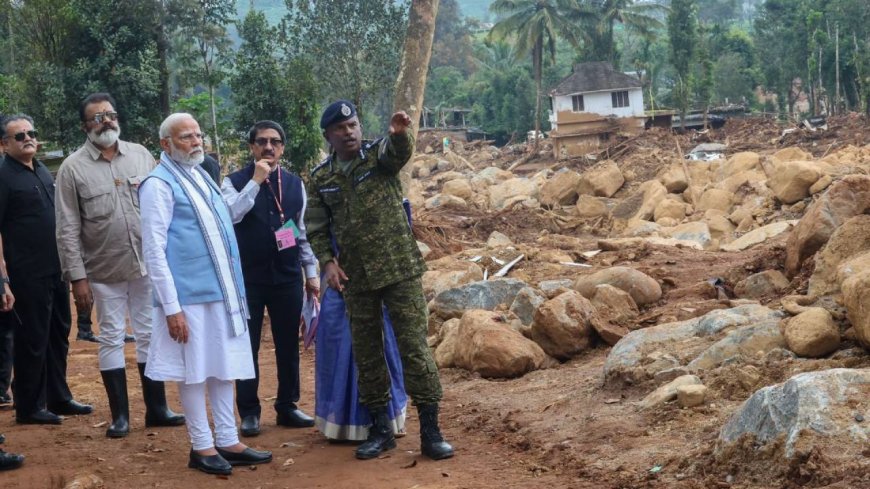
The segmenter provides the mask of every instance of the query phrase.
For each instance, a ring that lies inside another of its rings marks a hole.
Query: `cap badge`
[[[342,115],[346,117],[350,116],[352,112],[351,108],[345,104],[342,104],[340,110]]]

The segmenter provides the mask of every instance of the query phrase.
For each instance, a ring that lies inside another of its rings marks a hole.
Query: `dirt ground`
[[[602,371],[608,348],[602,345],[555,368],[533,372],[519,379],[492,381],[456,368],[441,371],[445,390],[442,423],[446,436],[456,447],[456,458],[436,463],[419,455],[416,418],[412,416],[407,436],[399,440],[399,448],[374,461],[356,461],[351,444],[330,444],[314,429],[293,430],[275,426],[269,404],[276,388],[274,353],[269,335],[261,352],[261,398],[264,404],[263,434],[247,441],[256,448],[273,450],[275,461],[252,469],[238,467],[230,478],[212,477],[186,467],[189,444],[184,428],[144,429],[144,410],[136,371],[128,368],[133,430],[126,439],[109,440],[104,435],[109,410],[97,370],[97,344],[72,341],[69,360],[69,383],[78,400],[95,404],[93,415],[67,418],[61,426],[16,426],[11,409],[0,411],[0,432],[7,434],[7,450],[27,455],[24,468],[0,474],[0,488],[61,488],[80,476],[94,474],[109,488],[169,487],[298,488],[617,488],[669,488],[868,487],[845,467],[819,469],[819,460],[808,460],[791,474],[764,470],[764,461],[714,460],[712,452],[718,430],[733,410],[758,387],[738,383],[739,373],[724,367],[705,375],[704,382],[716,391],[716,398],[705,406],[684,410],[670,406],[651,413],[638,410],[635,405],[653,386],[604,386]],[[643,312],[642,322],[653,324],[700,315],[714,308],[730,307],[730,299],[709,297],[709,289],[689,286],[719,276],[728,285],[757,269],[778,268],[782,262],[781,239],[741,253],[704,253],[691,250],[643,246],[633,250],[601,253],[592,260],[593,265],[630,264],[666,283],[664,300]],[[798,364],[760,365],[763,375],[759,386],[779,382],[800,370],[870,365],[866,355]],[[300,407],[313,414],[313,349],[302,353],[303,396]],[[534,270],[519,266],[511,273],[521,277],[567,276],[568,271]],[[179,407],[176,388],[167,388],[173,406]],[[128,365],[135,363],[133,345],[126,345]],[[595,246],[591,237],[577,246]],[[845,485],[828,485],[846,477]]]

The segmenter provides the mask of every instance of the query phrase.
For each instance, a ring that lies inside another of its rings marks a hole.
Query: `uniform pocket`
[[[90,220],[99,220],[107,217],[112,214],[115,202],[114,185],[104,185],[83,189],[80,194],[81,196],[81,205],[83,218]]]
[[[139,176],[128,177],[127,182],[128,184],[132,202],[135,208],[138,209],[140,208],[139,194],[139,188],[142,181],[145,177]]]

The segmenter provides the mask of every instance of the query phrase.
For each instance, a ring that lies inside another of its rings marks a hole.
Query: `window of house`
[[[583,95],[572,95],[573,112],[583,112],[585,111]]]
[[[612,92],[612,107],[614,108],[629,107],[629,100],[628,91],[619,91],[615,92]]]

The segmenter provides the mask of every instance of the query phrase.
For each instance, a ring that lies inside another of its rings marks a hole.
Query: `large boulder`
[[[603,200],[589,195],[580,195],[576,203],[576,207],[577,215],[582,218],[596,218],[607,215],[609,213],[607,206]]]
[[[797,147],[787,147],[779,150],[770,157],[775,162],[804,161],[812,160],[812,155]]]
[[[605,363],[605,378],[609,381],[635,383],[650,379],[662,371],[682,366],[686,367],[700,358],[693,368],[705,365],[713,365],[758,346],[766,347],[777,342],[769,340],[778,333],[778,324],[782,317],[782,313],[757,304],[749,304],[730,309],[714,310],[702,316],[683,321],[658,325],[630,332],[612,348]],[[762,340],[756,343],[751,338],[756,332]],[[727,336],[735,336],[730,341]],[[715,347],[709,354],[705,352]]]
[[[490,207],[494,210],[499,210],[505,207],[508,202],[519,197],[536,197],[538,192],[538,188],[532,180],[525,178],[513,178],[498,184],[494,185],[489,188],[490,202]]]
[[[672,238],[683,241],[689,241],[697,243],[701,247],[705,249],[710,247],[712,243],[712,238],[710,230],[706,222],[702,221],[695,221],[682,224],[673,228],[669,233]]]
[[[678,194],[684,192],[688,187],[688,180],[682,164],[678,163],[669,165],[659,176],[658,179],[667,190],[670,193]]]
[[[809,196],[809,188],[821,177],[822,173],[814,162],[810,161],[788,161],[775,163],[773,174],[768,178],[768,185],[774,193],[777,199],[786,204],[792,204]]]
[[[814,271],[809,281],[808,290],[809,295],[821,296],[839,292],[838,269],[842,263],[859,254],[870,250],[870,215],[863,214],[851,218],[834,231],[824,248],[816,255]]]
[[[786,246],[786,259],[785,266],[787,276],[792,277],[798,273],[804,261],[815,253],[825,245],[835,230],[853,216],[867,213],[870,208],[870,177],[863,175],[850,175],[831,185],[825,193],[809,207],[789,237]]]
[[[469,310],[463,315],[458,328],[456,343],[455,365],[489,378],[511,378],[521,376],[528,372],[548,366],[550,362],[541,347],[512,328],[499,314],[482,310]]]
[[[839,330],[830,313],[825,308],[811,307],[794,317],[784,320],[784,336],[789,349],[800,357],[823,357],[835,351],[840,346],[840,335]]]
[[[525,287],[518,292],[509,310],[514,313],[524,325],[532,325],[538,307],[548,299],[531,287]]]
[[[615,266],[588,275],[582,276],[576,279],[572,287],[586,298],[593,298],[597,291],[597,286],[603,284],[611,285],[628,293],[638,306],[642,306],[656,302],[661,298],[662,292],[661,287],[657,281],[642,272],[629,267]]]
[[[630,294],[618,288],[608,284],[601,284],[596,287],[595,295],[592,298],[592,303],[602,320],[609,323],[634,329],[634,322],[639,315],[639,310],[637,305],[632,298]]]
[[[450,257],[446,257],[430,263],[430,270],[423,273],[422,280],[425,296],[430,300],[442,292],[462,285],[483,280],[483,272],[479,266],[469,261],[461,260],[457,260]]]
[[[577,189],[578,193],[600,197],[611,197],[621,188],[625,181],[624,177],[622,173],[615,162],[608,160],[594,168],[586,171],[580,177]]]
[[[866,349],[870,350],[870,270],[865,266],[857,270],[840,284],[843,296],[843,302],[847,311],[847,316],[853,327],[855,335],[859,343]],[[862,258],[865,265],[870,262],[870,253],[865,253],[853,260]]]
[[[568,291],[544,303],[536,310],[530,333],[532,339],[549,355],[559,360],[568,360],[574,355],[591,347],[594,339],[592,323],[600,320],[594,307],[587,299],[575,291]]]
[[[726,336],[709,347],[685,366],[689,372],[699,372],[706,371],[719,366],[728,361],[752,358],[761,353],[765,353],[778,348],[786,348],[786,343],[777,321],[766,321],[755,324],[751,324],[731,331]]]
[[[578,192],[577,188],[581,178],[579,174],[571,170],[564,169],[557,172],[548,180],[544,184],[540,190],[540,199],[541,204],[547,207],[553,207],[574,204],[577,200],[578,196]]]
[[[672,218],[678,223],[685,219],[688,205],[675,199],[667,198],[663,200],[655,207],[653,219],[657,222],[664,218]]]
[[[720,166],[717,175],[722,179],[746,171],[753,170],[759,167],[760,159],[760,154],[753,152],[740,152],[734,154],[723,163]]]
[[[450,368],[456,366],[456,349],[460,323],[460,319],[455,318],[444,322],[441,326],[439,333],[440,341],[433,354],[436,365],[440,368]]]
[[[469,182],[463,178],[459,178],[452,180],[446,181],[443,185],[441,193],[444,195],[451,195],[467,201],[472,195],[473,191]]]
[[[446,290],[438,294],[433,301],[433,313],[444,319],[460,317],[467,311],[473,309],[492,310],[500,306],[509,306],[513,301],[520,290],[527,286],[524,282],[514,279],[499,279],[495,280],[474,282]]]
[[[789,286],[789,282],[783,273],[777,270],[765,270],[765,271],[753,274],[747,277],[736,284],[734,288],[734,292],[738,297],[754,299],[773,296],[779,294]]]
[[[656,180],[652,180],[642,183],[635,192],[614,206],[611,212],[614,218],[630,221],[638,219],[643,220],[648,220],[653,217],[655,209],[661,201],[668,195],[668,191],[661,183]]]
[[[719,246],[722,251],[741,251],[761,243],[790,229],[798,222],[791,219],[791,221],[781,221],[775,222],[748,232],[742,236],[729,243]]]
[[[799,453],[809,453],[815,448],[821,449],[828,464],[837,465],[865,459],[870,433],[870,424],[856,414],[856,406],[866,406],[868,393],[870,389],[870,368],[858,369],[834,369],[798,374],[784,383],[762,388],[756,392],[733,414],[720,431],[717,446],[717,453],[721,455],[732,450],[756,450],[768,452],[773,445],[782,443],[784,449],[780,452],[787,460]]]
[[[713,188],[705,191],[701,196],[697,206],[698,210],[705,211],[712,209],[720,210],[724,212],[729,212],[732,206],[733,193],[724,190]]]

